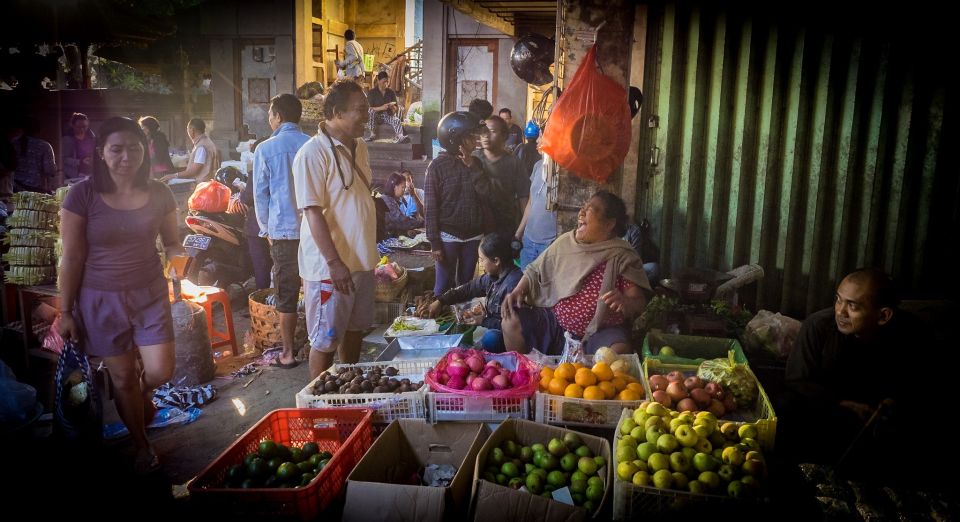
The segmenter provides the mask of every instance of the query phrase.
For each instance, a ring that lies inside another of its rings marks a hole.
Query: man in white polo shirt
[[[190,154],[187,166],[184,171],[167,175],[159,180],[163,182],[176,178],[183,179],[193,179],[198,183],[208,180],[218,167],[216,160],[216,146],[213,142],[205,133],[205,122],[199,118],[193,118],[187,124],[187,135],[193,141],[194,146]]]
[[[376,246],[376,211],[370,188],[372,178],[366,144],[361,140],[368,118],[368,102],[359,84],[344,80],[336,83],[328,92],[324,101],[325,122],[320,125],[319,132],[300,148],[292,164],[297,204],[303,213],[300,236],[299,257],[300,274],[303,279],[308,335],[311,347],[309,360],[311,380],[332,365],[334,352],[338,350],[341,363],[358,363],[363,331],[372,324],[375,287],[374,270],[379,258]]]

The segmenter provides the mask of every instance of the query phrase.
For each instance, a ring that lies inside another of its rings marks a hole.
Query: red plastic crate
[[[246,518],[258,515],[313,519],[330,504],[342,491],[349,474],[372,444],[371,424],[374,410],[355,408],[338,408],[334,409],[279,409],[269,413],[236,441],[190,482],[188,488],[192,501],[214,510],[219,515],[233,514]],[[306,486],[298,488],[262,488],[240,489],[223,487],[227,473],[231,466],[242,463],[245,456],[258,450],[259,443],[267,438],[289,446],[301,447],[306,442],[316,442],[321,450],[332,452],[333,456],[326,467]]]

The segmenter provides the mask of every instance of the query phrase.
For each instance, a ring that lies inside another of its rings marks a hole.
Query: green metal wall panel
[[[665,273],[687,265],[727,269],[747,263],[760,263],[767,272],[758,289],[757,306],[801,316],[830,304],[839,277],[860,265],[880,266],[893,273],[913,296],[940,296],[958,290],[957,278],[943,278],[953,264],[937,251],[957,237],[960,179],[957,160],[956,83],[947,75],[949,54],[931,44],[890,40],[882,34],[832,29],[786,17],[684,3],[667,3],[651,8],[642,118],[654,121],[639,138],[638,215],[650,219],[660,243]]]

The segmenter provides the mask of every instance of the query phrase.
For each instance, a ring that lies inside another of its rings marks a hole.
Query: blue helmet
[[[524,132],[524,136],[527,138],[538,138],[540,134],[540,129],[538,125],[532,120],[530,120],[525,127]]]

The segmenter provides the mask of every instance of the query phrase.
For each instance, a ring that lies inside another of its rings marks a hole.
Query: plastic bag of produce
[[[226,212],[228,206],[230,201],[231,191],[227,186],[214,180],[199,183],[193,193],[188,200],[188,206],[190,210],[214,213]]]
[[[538,378],[539,366],[523,355],[516,352],[508,352],[496,354],[474,349],[451,348],[425,376],[423,381],[435,392],[451,393],[481,398],[527,398],[535,393],[539,383]]]
[[[738,407],[749,407],[754,404],[758,396],[758,386],[756,380],[745,366],[736,364],[733,358],[732,351],[729,358],[707,360],[700,364],[697,371],[697,376],[704,380],[721,384],[728,392],[733,394]]]
[[[626,90],[616,81],[602,73],[598,68],[596,58],[596,44],[586,54],[569,85],[554,107],[542,138],[542,150],[561,166],[581,177],[602,183],[624,160],[631,141],[631,117]]]
[[[102,439],[102,405],[94,379],[94,371],[90,367],[88,359],[80,350],[75,342],[66,342],[58,361],[55,378],[54,434],[64,440],[74,442],[99,443]]]
[[[746,326],[744,337],[744,341],[748,349],[757,350],[764,350],[781,359],[786,359],[789,355],[802,324],[799,320],[761,309]]]

